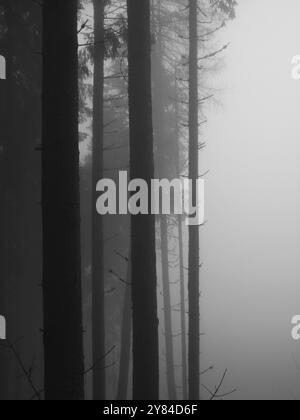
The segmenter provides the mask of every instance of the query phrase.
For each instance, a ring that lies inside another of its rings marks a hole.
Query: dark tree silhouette
[[[166,76],[163,64],[163,48],[162,7],[161,1],[159,0],[156,6],[158,11],[156,15],[154,6],[152,13],[156,20],[157,32],[155,45],[153,48],[153,61],[152,70],[153,78],[154,134],[156,150],[155,159],[157,163],[156,171],[159,178],[168,178],[171,171],[170,164],[168,160],[168,151],[166,123],[165,101],[167,96],[165,88],[166,82]],[[164,328],[166,356],[166,367],[168,394],[170,400],[177,400],[174,366],[174,358],[173,335],[170,284],[169,261],[168,221],[167,215],[163,215],[159,218],[160,224],[161,252],[163,297],[164,307]]]
[[[200,315],[199,300],[200,296],[199,279],[199,268],[200,264],[199,249],[199,226],[190,226],[189,231],[189,281],[188,285],[189,291],[189,383],[189,398],[192,400],[198,400],[200,396],[200,388],[199,384],[200,374]],[[196,181],[199,175],[198,160],[198,41],[197,0],[189,0],[189,98],[189,177],[193,182],[193,198],[195,195]]]
[[[130,362],[130,354],[132,338],[132,323],[131,286],[130,288],[131,280],[131,256],[128,260],[127,281],[128,284],[125,284],[125,288],[123,308],[122,314],[121,333],[120,356],[120,361],[119,376],[118,385],[117,400],[126,400],[128,391],[129,372]]]
[[[5,249],[6,233],[5,220],[6,192],[7,182],[5,182],[5,178],[7,161],[7,147],[8,125],[7,100],[8,84],[8,80],[0,80],[0,127],[1,131],[0,150],[0,194],[1,198],[0,215],[0,306],[1,314],[7,316],[7,310],[6,306],[7,302],[6,284],[5,265]],[[0,369],[1,373],[0,380],[0,399],[4,400],[7,394],[7,374],[7,357],[6,350],[2,347],[0,347]],[[2,55],[6,58],[8,57],[8,33],[7,31],[6,36],[2,33],[0,41],[0,50]],[[2,20],[1,25],[5,26],[7,15],[7,0],[1,0],[0,4],[2,14],[1,16]]]
[[[84,398],[84,385],[83,340],[81,298],[80,216],[79,191],[78,112],[78,69],[77,46],[77,0],[44,0],[43,5],[43,76],[42,185],[43,245],[43,288],[44,320],[45,400],[80,400]]]
[[[7,63],[7,80],[1,82],[2,89],[1,98],[3,109],[1,113],[4,125],[1,124],[1,183],[1,244],[1,277],[3,288],[1,308],[8,321],[8,333],[11,340],[17,340],[16,349],[21,352],[26,361],[36,350],[35,332],[41,327],[40,314],[40,292],[37,286],[40,281],[40,224],[38,200],[39,196],[39,154],[34,151],[36,140],[40,134],[40,120],[39,71],[40,57],[32,55],[27,45],[33,46],[39,37],[40,9],[32,3],[26,5],[21,0],[1,1],[1,40],[2,44],[1,53],[5,55]],[[6,398],[24,399],[28,391],[18,366],[11,357],[6,358],[8,351],[2,349],[0,353],[5,353],[1,359],[5,365],[6,374],[2,376],[4,394]],[[27,339],[19,340],[23,336]]]
[[[168,221],[167,216],[163,215],[161,218],[161,241],[162,263],[163,294],[164,307],[165,329],[166,354],[167,370],[167,379],[169,399],[172,400],[176,400],[177,396],[175,379],[174,364],[173,330],[172,327],[172,309],[171,305],[170,284],[169,263],[169,259],[168,255],[169,251],[168,246]]]
[[[102,217],[97,214],[95,205],[96,201],[96,185],[99,180],[103,178],[103,159],[104,137],[103,110],[104,70],[104,52],[105,48],[104,41],[104,0],[94,0],[94,62],[93,127],[92,160],[92,298],[93,350],[93,363],[98,366],[93,372],[93,396],[94,400],[105,400],[105,373],[103,356],[105,353],[105,312],[104,289],[103,248],[103,228]]]
[[[183,220],[182,216],[178,216],[178,236],[179,258],[180,289],[180,309],[181,331],[182,370],[182,390],[183,400],[187,400],[188,392],[188,385],[187,362],[187,347],[186,324],[186,294],[185,283],[184,260],[184,251],[183,228]],[[177,69],[175,72],[175,138],[176,158],[176,173],[179,178],[181,173],[180,163],[181,159],[180,152],[180,144],[179,121],[179,106],[177,74]]]
[[[133,316],[133,398],[137,400],[159,400],[159,354],[158,331],[157,302],[156,258],[155,245],[155,218],[151,215],[137,215],[132,217],[131,241],[132,245],[132,294]],[[152,109],[151,86],[151,45],[150,22],[150,0],[128,0],[128,51],[129,73],[130,152],[131,172],[131,179],[139,178],[147,181],[149,188],[154,177],[153,144]]]
[[[187,348],[186,325],[186,308],[185,295],[186,297],[185,288],[184,260],[183,251],[184,247],[183,234],[182,219],[179,215],[178,220],[178,230],[179,240],[178,238],[179,246],[179,258],[180,280],[180,304],[181,326],[181,335],[182,365],[182,376],[183,398],[185,400],[187,400],[188,392],[188,386],[187,363]]]

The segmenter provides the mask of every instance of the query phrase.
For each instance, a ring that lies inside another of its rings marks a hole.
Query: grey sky
[[[300,361],[300,342],[293,342],[290,337],[290,321],[292,316],[300,313],[300,83],[291,79],[291,58],[300,53],[300,3],[296,0],[240,0],[236,18],[222,34],[222,40],[232,42],[226,53],[226,68],[212,81],[224,90],[221,95],[222,107],[212,106],[207,114],[209,121],[204,137],[208,145],[201,159],[203,170],[210,169],[206,184],[206,213],[210,223],[201,231],[202,258],[205,265],[202,272],[202,328],[207,335],[202,340],[202,366],[213,363],[220,369],[213,378],[203,378],[204,383],[213,384],[224,369],[229,368],[227,388],[239,388],[233,398],[268,399],[286,399],[299,398],[300,373],[296,370],[292,355]]]

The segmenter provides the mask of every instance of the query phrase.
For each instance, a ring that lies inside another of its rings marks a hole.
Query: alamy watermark
[[[1,80],[5,80],[6,78],[6,60],[4,56],[0,55],[0,78]]]
[[[292,318],[291,323],[293,326],[291,333],[293,340],[298,341],[300,340],[300,315],[296,315]]]
[[[291,74],[291,78],[296,81],[299,81],[300,79],[300,55],[296,55],[292,57],[291,63],[292,67]]]
[[[96,208],[99,215],[140,215],[146,215],[150,214],[155,215],[180,215],[185,216],[185,221],[187,226],[198,226],[204,224],[204,180],[200,178],[194,181],[189,179],[175,179],[171,180],[165,179],[153,179],[150,186],[145,180],[139,179],[134,179],[128,182],[128,175],[127,171],[119,171],[118,187],[113,179],[102,179],[97,184],[96,189],[100,194],[96,204]]]
[[[0,340],[6,340],[6,320],[4,316],[0,316]]]

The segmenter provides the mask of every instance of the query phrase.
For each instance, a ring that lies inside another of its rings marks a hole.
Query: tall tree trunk
[[[103,228],[102,217],[97,214],[95,205],[96,201],[96,185],[99,180],[103,178],[103,155],[104,133],[103,101],[104,79],[104,0],[94,0],[94,84],[93,107],[93,133],[92,156],[92,263],[92,318],[93,364],[98,367],[93,371],[93,400],[105,400],[106,396],[105,385],[105,360],[103,359],[105,352],[105,310],[104,287],[103,248]]]
[[[158,330],[157,303],[156,253],[155,244],[155,216],[150,215],[137,215],[132,217],[131,241],[132,245],[132,293],[133,315],[133,400],[159,400],[159,353]],[[151,44],[150,21],[150,0],[127,0],[128,12],[128,44],[129,78],[130,149],[131,173],[131,179],[139,178],[147,182],[150,191],[151,181],[154,177],[153,141],[152,110],[151,85]],[[149,203],[151,198],[149,194]],[[149,213],[151,208],[150,202]]]
[[[7,301],[8,297],[7,288],[6,261],[6,225],[5,220],[6,210],[6,195],[7,181],[6,177],[7,163],[8,127],[8,114],[7,110],[8,106],[8,80],[0,80],[0,127],[1,131],[0,144],[0,194],[1,198],[0,213],[0,307],[1,315],[7,316]],[[8,359],[7,351],[4,347],[0,346],[0,400],[6,400],[8,395],[7,391],[8,389],[7,383],[9,375],[8,372]],[[2,55],[3,55],[7,61],[8,53],[8,30],[6,36],[1,38],[0,50]],[[5,21],[7,25],[7,0],[1,0],[0,5],[4,13]]]
[[[180,279],[180,297],[181,319],[181,337],[182,359],[182,378],[183,396],[183,400],[187,400],[188,396],[187,375],[187,360],[186,325],[186,316],[185,293],[185,282],[184,267],[183,244],[183,236],[182,219],[179,215],[178,222],[179,244],[179,257]]]
[[[161,14],[161,0],[157,1],[157,13],[158,31],[156,43],[153,54],[153,88],[154,118],[154,133],[156,149],[157,171],[158,178],[168,178],[171,169],[166,158],[168,153],[167,148],[165,144],[166,140],[165,119],[165,110],[164,101],[166,96],[163,83],[163,77],[165,73],[163,66],[163,52]],[[173,338],[172,315],[170,287],[169,262],[168,229],[168,220],[165,215],[160,217],[161,251],[162,275],[162,280],[164,303],[164,319],[166,358],[166,367],[168,391],[169,400],[177,400],[174,366],[174,355]],[[153,3],[152,8],[152,13],[155,17],[155,6]]]
[[[181,338],[182,360],[182,388],[183,400],[187,400],[188,396],[187,373],[187,348],[186,325],[186,313],[185,290],[184,256],[183,247],[184,247],[183,240],[183,235],[182,216],[178,216],[178,236],[179,254],[180,288],[180,304],[181,326]],[[181,178],[180,163],[180,146],[179,123],[179,99],[177,93],[178,89],[177,82],[177,69],[175,72],[175,114],[176,156],[176,167],[177,177]]]
[[[79,165],[78,134],[78,68],[77,45],[77,0],[44,0],[43,5],[43,121],[42,144],[42,204],[43,226],[43,292],[44,316],[45,400],[82,400],[84,396],[84,377],[81,280],[80,228]]]
[[[5,106],[1,113],[4,124],[1,123],[1,150],[0,154],[2,175],[0,220],[1,226],[1,260],[0,267],[2,288],[0,308],[7,319],[9,341],[15,342],[23,336],[24,340],[17,341],[16,349],[26,365],[36,352],[35,338],[41,325],[41,314],[39,302],[40,294],[37,284],[40,283],[41,272],[40,220],[40,210],[38,205],[39,189],[40,163],[38,154],[34,152],[35,142],[40,134],[40,98],[36,90],[40,88],[38,77],[39,57],[33,60],[31,52],[23,47],[25,43],[34,40],[29,36],[30,30],[24,17],[24,3],[20,0],[12,2],[2,0],[0,4],[2,8],[3,28],[7,27],[2,42],[1,53],[5,55],[7,63],[7,80],[1,82],[1,107]],[[0,363],[4,363],[1,378],[4,393],[1,391],[1,398],[18,400],[29,397],[28,383],[24,379],[17,362],[6,349],[1,349]],[[33,81],[35,89],[30,89],[18,79],[18,74],[24,74]],[[28,16],[34,14],[35,5],[28,10]],[[36,25],[40,24],[37,16]]]
[[[189,282],[188,286],[189,290],[189,398],[197,401],[200,397],[200,388],[199,384],[200,374],[200,319],[199,296],[200,292],[199,283],[199,226],[189,226]],[[198,160],[198,34],[197,11],[197,0],[189,0],[189,35],[190,41],[189,64],[189,176],[193,183],[193,197],[196,197],[196,181],[199,175]]]
[[[125,285],[124,301],[122,314],[121,337],[120,360],[119,376],[118,385],[117,400],[126,400],[128,392],[129,371],[130,361],[130,355],[132,336],[132,316],[131,293],[131,288],[129,285]],[[128,265],[127,282],[131,284],[131,255],[129,258]]]
[[[20,202],[26,203],[26,173],[24,169],[24,162],[26,158],[26,133],[22,131],[26,122],[20,101],[21,91],[16,81],[17,70],[15,61],[16,51],[16,41],[18,36],[17,9],[18,3],[5,2],[4,7],[7,29],[7,54],[6,58],[7,66],[6,97],[7,117],[4,135],[4,171],[5,189],[2,204],[4,250],[3,269],[3,278],[5,285],[5,314],[7,318],[8,326],[7,336],[10,341],[15,341],[20,335],[20,325],[22,321],[20,316],[21,304],[21,297],[20,288],[26,276],[23,242],[24,231],[23,222],[27,215],[25,203],[21,213]],[[19,400],[21,396],[20,389],[20,370],[15,360],[8,353],[6,371],[11,379],[7,378],[6,398]],[[20,143],[20,132],[24,137],[24,141]],[[21,349],[20,342],[17,348],[19,353]]]
[[[169,399],[172,400],[176,400],[177,398],[175,379],[174,368],[174,355],[173,340],[172,317],[171,299],[170,292],[169,260],[168,237],[168,231],[167,216],[162,214],[161,219],[161,240],[162,262],[163,295],[164,307],[165,329],[166,354],[167,372],[167,379]]]

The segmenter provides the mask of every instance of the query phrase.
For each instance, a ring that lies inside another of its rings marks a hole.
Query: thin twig
[[[89,372],[94,371],[97,365],[101,362],[106,359],[108,355],[109,355],[115,350],[116,346],[115,345],[108,351],[107,351],[105,355],[99,359],[89,368],[85,371],[83,373],[84,376],[88,374]],[[107,367],[102,367],[104,368],[100,368],[100,369],[104,369]]]
[[[34,395],[32,399],[36,397],[39,400],[41,400],[40,393],[35,386],[32,380],[31,375],[27,370],[20,356],[15,348],[15,345],[6,340],[6,343],[8,344],[3,344],[3,346],[11,350],[23,372],[31,388],[34,392]]]

